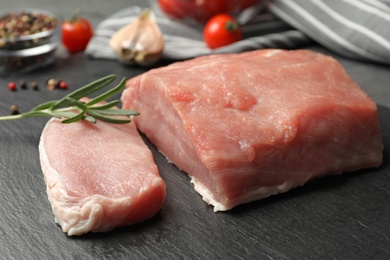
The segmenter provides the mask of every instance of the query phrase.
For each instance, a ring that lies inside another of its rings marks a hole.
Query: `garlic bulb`
[[[110,40],[110,46],[114,51],[120,61],[126,64],[136,64],[144,66],[148,66],[158,61],[161,57],[164,46],[164,40],[160,28],[159,28],[154,15],[149,8],[140,14],[136,19],[113,34]]]

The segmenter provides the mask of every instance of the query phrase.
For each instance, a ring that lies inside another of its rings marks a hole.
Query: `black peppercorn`
[[[33,82],[32,81],[31,86],[33,90],[38,90],[39,88],[39,87],[37,82]]]
[[[22,79],[19,83],[19,87],[22,89],[27,89],[27,83],[23,80]]]
[[[10,110],[12,115],[16,115],[19,114],[19,107],[18,106],[14,104],[15,105],[11,105]]]

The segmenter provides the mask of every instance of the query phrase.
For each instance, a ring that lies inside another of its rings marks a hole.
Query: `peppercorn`
[[[59,86],[59,88],[64,90],[68,88],[68,84],[64,81],[60,81]]]
[[[20,88],[23,89],[27,89],[27,84],[24,80],[20,80],[19,85]]]
[[[60,83],[61,85],[62,80],[57,80],[56,88],[59,89],[60,87]]]
[[[55,89],[57,84],[58,84],[57,80],[51,78],[51,80],[50,78],[47,82],[47,89],[50,90],[50,91]]]
[[[15,105],[11,105],[10,108],[10,110],[12,115],[16,115],[20,113],[19,111],[19,107],[18,106],[14,104]]]
[[[9,90],[12,91],[16,91],[17,89],[16,84],[13,82],[9,82],[8,85]]]
[[[32,82],[31,85],[32,89],[35,90],[39,90],[39,87],[37,82]]]

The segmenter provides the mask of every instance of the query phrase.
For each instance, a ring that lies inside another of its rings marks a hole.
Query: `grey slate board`
[[[102,234],[89,234],[79,237],[67,237],[55,223],[46,195],[45,186],[39,163],[38,144],[46,119],[28,119],[10,122],[0,122],[0,259],[313,259],[317,258],[350,259],[385,259],[390,257],[390,156],[389,152],[390,140],[390,67],[339,59],[350,74],[378,103],[385,148],[383,165],[378,169],[372,169],[323,178],[284,194],[238,207],[228,212],[214,213],[195,192],[186,174],[167,162],[145,138],[153,152],[160,171],[167,185],[168,195],[161,211],[152,219],[143,223]],[[122,66],[114,61],[89,60],[82,54],[77,54],[66,60],[60,60],[51,67],[18,77],[0,78],[0,111],[2,115],[9,113],[8,108],[12,103],[18,103],[22,112],[41,102],[62,97],[66,92],[58,90],[47,91],[43,83],[47,76],[67,80],[71,88],[112,73],[122,76],[130,77],[143,73],[143,69]],[[11,92],[6,87],[7,82],[20,80],[40,82],[40,91],[30,89]],[[313,45],[312,49],[330,54]]]

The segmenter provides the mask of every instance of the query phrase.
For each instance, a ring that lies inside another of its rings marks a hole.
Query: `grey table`
[[[118,229],[109,233],[89,234],[79,237],[67,237],[55,223],[46,194],[44,182],[39,163],[38,148],[39,137],[47,119],[30,119],[0,123],[0,259],[298,259],[390,259],[390,105],[390,67],[384,65],[347,60],[337,56],[318,46],[314,45],[306,47],[333,56],[341,62],[349,73],[378,104],[385,149],[383,165],[378,169],[370,169],[321,179],[289,192],[260,201],[240,206],[228,212],[214,213],[195,192],[186,174],[166,162],[165,158],[146,140],[153,152],[161,174],[167,185],[167,199],[161,210],[154,218],[141,224]],[[18,77],[0,78],[0,115],[8,114],[10,104],[18,103],[21,110],[26,110],[41,102],[62,97],[65,91],[47,91],[43,84],[48,76],[68,81],[71,89],[111,73],[129,78],[142,73],[145,69],[123,66],[115,61],[92,60],[79,53],[65,58],[59,58],[52,66]],[[0,2],[0,9],[31,6],[60,12],[64,15],[81,6],[86,17],[96,24],[110,14],[136,1],[65,1],[49,4],[46,0],[26,1],[12,1]],[[6,86],[9,81],[20,81],[37,81],[41,87],[38,92],[30,89],[10,92]],[[167,64],[171,61],[162,61],[158,66]]]

